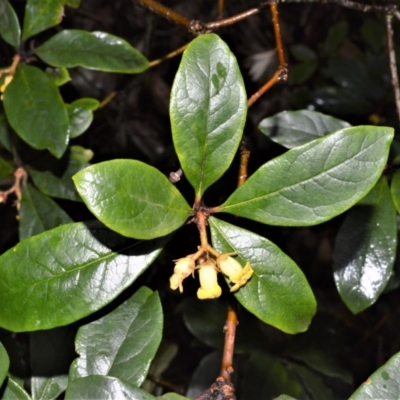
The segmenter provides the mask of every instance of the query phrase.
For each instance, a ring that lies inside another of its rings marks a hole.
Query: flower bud
[[[195,265],[195,261],[190,257],[185,257],[174,261],[176,262],[174,269],[174,273],[170,279],[170,288],[173,290],[179,289],[182,294],[183,288],[182,283],[184,279],[194,272]]]
[[[210,262],[200,265],[199,271],[200,287],[197,292],[198,299],[211,299],[219,297],[221,295],[222,291],[221,287],[217,284],[217,271],[213,263]]]

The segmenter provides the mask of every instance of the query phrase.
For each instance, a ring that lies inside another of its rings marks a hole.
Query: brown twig
[[[180,54],[185,50],[189,43],[188,43],[169,53],[163,57],[159,59],[154,60],[149,63],[149,68],[153,67],[168,59],[172,58]]]
[[[0,191],[0,203],[5,203],[7,200],[9,195],[14,194],[17,198],[16,202],[16,206],[17,210],[19,210],[22,197],[22,185],[26,183],[28,176],[28,175],[25,169],[21,167],[20,167],[15,170],[14,175],[14,179],[15,177],[14,183],[8,190],[4,191]]]
[[[400,92],[398,75],[398,71],[397,67],[395,50],[393,38],[394,33],[393,32],[392,19],[393,21],[393,15],[387,13],[386,18],[386,28],[388,48],[389,62],[391,77],[392,86],[394,91],[395,102],[397,113],[399,120],[400,124]]]
[[[250,150],[248,150],[245,139],[242,139],[241,145],[240,148],[240,161],[238,179],[237,187],[238,187],[242,186],[245,182],[247,178],[248,174],[248,165],[250,154]]]
[[[218,0],[218,11],[217,18],[220,19],[221,19],[224,11],[224,5],[225,1],[223,0]]]

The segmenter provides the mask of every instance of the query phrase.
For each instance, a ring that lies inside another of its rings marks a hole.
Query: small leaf
[[[0,0],[0,35],[6,42],[15,47],[19,47],[20,41],[21,31],[17,15],[8,0]]]
[[[302,145],[320,137],[344,128],[351,126],[346,122],[318,112],[306,110],[298,111],[284,111],[267,118],[261,121],[258,127],[261,131],[273,141],[289,149]]]
[[[66,5],[73,8],[78,8],[80,5],[81,0],[64,0],[65,5]]]
[[[316,302],[311,289],[303,273],[295,263],[273,243],[266,239],[253,233],[212,217],[210,222],[213,246],[221,253],[235,252],[239,255],[235,258],[244,266],[249,261],[254,271],[253,276],[235,295],[238,301],[249,311],[255,315],[261,320],[287,333],[296,333],[306,331],[316,311]]]
[[[43,377],[32,377],[31,381],[32,395],[32,400],[44,400],[42,399],[51,400],[55,400],[59,398],[62,393],[66,390],[68,383],[68,376],[62,375],[63,376]]]
[[[56,85],[57,86],[61,86],[70,81],[72,79],[71,78],[67,69],[65,68],[51,68],[49,67],[45,69],[45,72],[48,76]]]
[[[83,170],[73,177],[77,189],[83,200],[93,214],[108,227],[125,236],[140,239],[150,239],[171,233],[182,225],[190,215],[191,209],[176,187],[163,175],[156,169],[144,163],[134,160],[113,160],[93,165]]]
[[[9,371],[10,361],[7,352],[2,343],[0,343],[0,386],[2,385],[7,375],[8,369]]]
[[[31,400],[31,398],[25,390],[12,379],[9,376],[4,383],[2,389],[2,400]],[[4,391],[3,392],[3,387],[5,387]]]
[[[350,310],[355,314],[360,312],[372,305],[383,291],[392,273],[397,247],[397,230],[396,211],[392,201],[386,179],[382,178],[363,200],[350,210],[337,236],[333,257],[334,263],[334,277],[340,296]]]
[[[400,396],[400,377],[398,372],[400,368],[400,353],[397,353],[391,358],[381,367],[374,372],[350,397],[349,400],[365,400],[388,399],[398,399]]]
[[[22,198],[19,213],[19,239],[22,240],[45,231],[73,221],[53,200],[36,189],[30,184],[23,185],[22,194]]]
[[[114,377],[92,375],[82,378],[76,379],[69,383],[65,397],[66,400],[77,400],[100,399],[136,400],[155,400],[155,397],[141,389],[133,386],[130,383],[124,382]]]
[[[246,94],[241,74],[236,59],[224,42],[215,33],[200,36],[191,42],[185,51],[172,88],[170,111],[172,131],[174,143],[183,171],[196,192],[197,197],[201,197],[205,190],[223,175],[231,163],[241,139],[247,112],[247,105]]]
[[[400,213],[400,173],[396,171],[392,177],[391,186],[390,188],[392,200],[395,206],[398,213]]]
[[[15,77],[8,86],[4,94],[4,106],[6,115],[11,126],[22,139],[33,147],[40,150],[47,149],[56,157],[60,158],[66,149],[68,144],[68,130],[69,124],[67,111],[57,87],[49,77],[42,71],[34,66],[22,65],[18,67]]]
[[[3,112],[0,112],[0,146],[4,147],[7,150],[11,153],[12,153],[13,149],[11,137],[11,129]]]
[[[0,179],[2,179],[11,176],[14,172],[16,168],[12,166],[9,162],[7,162],[4,158],[0,157]]]
[[[43,193],[51,197],[59,198],[74,201],[82,201],[76,189],[71,177],[84,168],[88,167],[90,164],[84,161],[80,160],[76,156],[74,149],[70,149],[69,154],[65,154],[60,160],[58,160],[49,154],[40,158],[35,162],[26,167],[35,185]]]
[[[87,149],[81,146],[77,145],[72,145],[74,146],[70,146],[70,156],[76,160],[80,162],[87,163],[93,158],[94,154],[94,153],[91,149]]]
[[[388,157],[389,147],[393,137],[393,129],[385,127],[361,126],[341,130],[293,149],[263,165],[216,210],[229,213],[271,225],[292,226],[312,226],[328,220],[344,212],[356,203],[370,191],[381,175]]]
[[[35,49],[35,54],[45,62],[52,66],[70,68],[79,66],[91,69],[110,72],[129,73],[139,73],[145,71],[148,67],[148,61],[138,50],[134,48],[126,41],[116,36],[102,32],[89,32],[82,30],[63,30]]]
[[[54,26],[58,25],[61,21],[64,13],[63,0],[28,0],[26,4],[22,38],[25,41],[32,36]]]
[[[167,393],[161,396],[162,397],[157,397],[157,399],[164,400],[190,400],[189,398],[182,396],[176,393]]]
[[[98,100],[90,98],[82,98],[75,101],[71,104],[67,106],[68,113],[70,122],[70,129],[69,133],[71,138],[77,137],[86,131],[90,125],[93,119],[93,111],[97,109],[100,103]]]
[[[154,357],[162,337],[163,319],[161,304],[158,294],[143,286],[132,297],[106,316],[80,328],[75,341],[76,351],[80,356],[72,365],[70,371],[70,380],[92,375],[103,375],[115,377],[138,387],[143,383],[147,375],[151,361]]]
[[[32,237],[21,242],[0,257],[0,316],[0,327],[16,332],[46,329],[69,324],[96,311],[110,302],[136,279],[155,259],[168,238],[162,238],[156,241],[138,242],[126,239],[112,232],[97,222],[68,224]]]
[[[313,61],[317,61],[318,57],[316,53],[309,47],[305,45],[301,44],[298,44],[290,46],[290,52],[296,61],[305,62]]]
[[[338,48],[346,38],[348,34],[349,30],[349,25],[347,21],[343,20],[334,25],[329,29],[328,34],[324,42],[321,47],[324,55],[328,56],[332,56]]]

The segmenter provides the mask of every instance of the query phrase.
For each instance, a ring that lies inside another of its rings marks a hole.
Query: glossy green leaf
[[[72,148],[70,152],[58,160],[50,155],[46,155],[35,162],[26,167],[35,185],[42,192],[47,195],[52,197],[75,201],[82,201],[76,189],[71,177],[84,168],[88,167],[90,164],[84,161],[79,160]]]
[[[24,41],[34,35],[54,26],[58,25],[61,21],[64,13],[63,0],[28,0],[26,5],[24,18],[22,38]]]
[[[215,33],[200,36],[191,42],[185,51],[173,85],[171,95],[170,112],[172,131],[174,143],[181,165],[186,177],[194,188],[198,197],[225,172],[231,163],[241,139],[247,111],[246,93],[240,71],[236,59],[224,42]]]
[[[0,343],[0,386],[2,385],[9,369],[10,364],[10,360],[6,350],[3,345],[4,344]]]
[[[379,399],[392,400],[400,399],[400,377],[399,373],[400,367],[400,353],[397,353],[391,358],[381,367],[374,372],[350,397],[349,400],[375,400]]]
[[[69,383],[66,394],[65,399],[70,400],[106,399],[131,400],[155,400],[155,397],[141,389],[134,386],[129,383],[120,380],[114,377],[93,375],[87,377],[76,379]]]
[[[240,187],[217,210],[248,218],[265,224],[287,226],[312,226],[328,220],[342,213],[355,204],[371,190],[381,175],[388,157],[389,147],[393,137],[393,129],[384,127],[360,126],[341,130],[293,149],[263,165]]]
[[[396,171],[393,176],[392,179],[390,188],[392,199],[398,213],[400,213],[400,173]]]
[[[66,107],[62,99],[57,87],[51,79],[42,71],[35,67],[26,65],[22,65],[18,67],[15,77],[8,86],[4,94],[4,106],[6,115],[11,126],[22,139],[33,147],[40,150],[46,149],[59,159],[67,148],[69,122]]]
[[[359,313],[372,305],[383,291],[392,273],[397,247],[397,228],[396,211],[392,201],[386,178],[382,178],[365,198],[350,210],[336,238],[335,249],[333,254],[334,266],[334,279],[342,300],[353,313]]]
[[[92,213],[109,228],[125,236],[140,239],[150,239],[171,233],[182,225],[190,215],[191,209],[176,187],[158,170],[144,163],[134,160],[113,160],[90,166],[72,177],[80,195]]]
[[[94,154],[94,153],[91,149],[87,149],[81,146],[77,145],[72,145],[74,146],[70,146],[70,156],[78,161],[82,162],[87,163],[93,158]]]
[[[182,396],[176,393],[168,393],[161,396],[162,397],[157,397],[157,399],[164,400],[190,400],[189,398]]]
[[[47,329],[68,324],[92,313],[107,304],[133,282],[155,259],[168,238],[162,238],[156,241],[138,242],[127,239],[112,232],[97,222],[68,224],[27,239],[5,253],[0,258],[0,327],[17,332]]]
[[[70,81],[72,79],[71,78],[67,69],[65,68],[51,68],[49,67],[45,69],[45,72],[49,77],[56,85],[57,86],[61,86]]]
[[[61,394],[66,390],[68,382],[68,378],[67,374],[62,376],[46,377],[33,377],[31,380],[32,400],[54,400],[58,399]]]
[[[70,122],[70,138],[74,138],[80,135],[86,131],[90,125],[93,119],[93,111],[97,109],[100,103],[98,100],[90,98],[82,98],[75,101],[71,104],[67,106],[68,113]]]
[[[70,379],[76,379],[92,375],[103,375],[112,376],[139,387],[144,381],[147,375],[151,361],[154,357],[162,337],[163,319],[161,304],[158,294],[143,286],[132,297],[106,316],[79,329],[76,339],[76,352],[81,356],[71,365]]]
[[[20,41],[21,31],[17,15],[8,0],[0,0],[0,35],[6,42],[15,47],[19,47]]]
[[[4,383],[3,386],[5,386],[4,392],[2,392],[2,400],[31,400],[31,398],[28,394],[16,381],[9,377],[8,377]]]
[[[73,221],[53,200],[36,189],[30,184],[23,185],[22,194],[22,198],[19,213],[19,238],[22,240],[45,231]]]
[[[251,232],[211,217],[210,222],[213,246],[221,253],[235,252],[239,255],[235,258],[244,266],[249,261],[254,271],[252,278],[238,291],[234,293],[238,301],[249,311],[255,315],[261,320],[287,333],[296,333],[306,331],[316,311],[316,302],[311,289],[304,275],[298,266],[274,244],[268,240]]]
[[[7,177],[12,176],[16,168],[12,166],[9,162],[7,162],[4,158],[0,157],[0,179],[6,178]]]
[[[299,111],[284,111],[262,120],[258,127],[261,131],[273,141],[287,148],[293,148],[319,138],[333,132],[351,126],[346,122],[318,112],[307,110],[301,110]]]
[[[63,30],[35,49],[35,54],[48,64],[55,67],[64,67],[68,68],[80,66],[85,68],[111,72],[128,73],[139,73],[145,71],[148,67],[148,61],[138,50],[134,48],[127,42],[121,38],[104,32],[89,32],[82,30]]]

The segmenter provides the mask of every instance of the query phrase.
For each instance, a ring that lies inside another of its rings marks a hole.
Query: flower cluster
[[[182,294],[183,288],[182,282],[190,275],[194,276],[194,271],[198,270],[200,283],[200,287],[197,292],[198,299],[211,299],[219,297],[223,291],[218,283],[218,272],[223,273],[233,285],[230,290],[235,291],[246,284],[253,274],[253,270],[249,262],[243,268],[238,261],[231,257],[232,253],[217,255],[215,260],[209,257],[206,261],[203,260],[196,265],[196,262],[203,253],[201,250],[195,254],[184,257],[175,261],[174,273],[170,279],[170,287],[174,290],[179,289]]]

